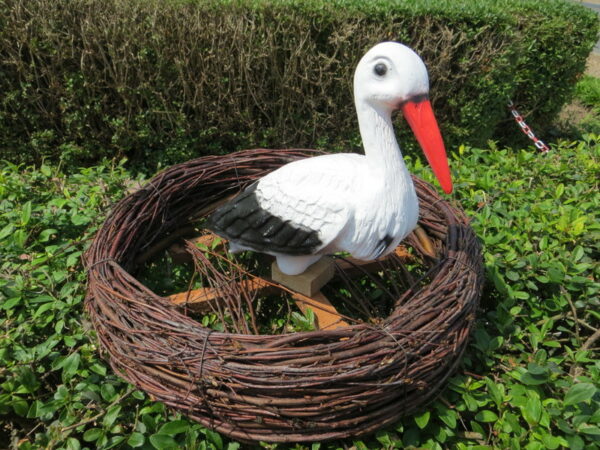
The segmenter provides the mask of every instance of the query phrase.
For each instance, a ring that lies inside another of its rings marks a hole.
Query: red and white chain
[[[525,122],[523,117],[519,113],[514,106],[512,100],[509,100],[508,107],[510,110],[512,115],[515,119],[521,129],[533,142],[536,148],[543,153],[549,152],[549,148],[542,140],[538,139],[530,128]]]

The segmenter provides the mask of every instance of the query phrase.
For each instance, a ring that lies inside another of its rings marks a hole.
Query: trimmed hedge
[[[105,156],[124,156],[152,167],[159,163],[169,164],[202,154],[233,151],[238,148],[252,146],[358,148],[359,142],[351,89],[353,68],[366,49],[382,40],[398,40],[413,46],[429,65],[432,84],[432,101],[449,145],[466,142],[478,145],[493,137],[503,137],[507,128],[506,99],[512,96],[533,126],[546,125],[568,98],[597,36],[598,20],[595,14],[569,2],[554,0],[464,0],[460,1],[256,0],[3,0],[0,4],[0,151],[3,157],[20,163],[60,158],[68,164],[96,161]]]

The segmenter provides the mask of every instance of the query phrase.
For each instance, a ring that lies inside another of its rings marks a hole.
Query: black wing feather
[[[292,255],[305,255],[312,254],[322,243],[316,230],[293,224],[269,213],[260,207],[256,194],[257,182],[227,203],[219,207],[208,217],[207,226],[213,232],[229,240],[251,249],[264,252],[274,252]]]

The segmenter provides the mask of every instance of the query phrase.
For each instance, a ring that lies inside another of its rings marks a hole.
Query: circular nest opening
[[[430,248],[413,232],[395,255],[366,267],[339,255],[335,260],[336,276],[322,291],[337,309],[340,320],[330,328],[290,333],[311,323],[294,323],[298,299],[293,292],[267,280],[267,293],[250,285],[265,282],[264,269],[271,264],[264,256],[234,258],[219,248],[218,239],[207,246],[188,241],[186,247],[195,264],[183,276],[187,285],[211,291],[210,307],[199,312],[189,301],[190,295],[166,296],[159,285],[151,286],[152,272],[163,250],[175,241],[202,228],[202,220],[219,204],[269,172],[291,161],[320,154],[312,150],[256,150],[221,156],[204,157],[171,167],[153,178],[147,185],[118,203],[97,234],[85,257],[89,280],[86,304],[103,350],[116,373],[154,397],[208,427],[240,440],[279,442],[318,441],[361,435],[393,423],[434,397],[457,366],[475,316],[483,278],[479,243],[463,212],[439,197],[431,186],[414,177],[420,204],[419,227],[431,244]],[[303,299],[311,308],[321,307],[307,299]]]

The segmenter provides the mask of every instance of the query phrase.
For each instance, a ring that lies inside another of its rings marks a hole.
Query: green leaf
[[[393,444],[391,439],[388,433],[381,431],[377,433],[376,438],[379,442],[381,444],[387,448],[389,448],[393,447]]]
[[[420,429],[424,429],[427,425],[429,421],[430,417],[430,413],[431,412],[427,411],[422,414],[418,416],[415,416],[414,419],[417,425]]]
[[[579,261],[584,255],[584,250],[581,246],[577,246],[573,251],[572,256],[574,262]]]
[[[535,363],[528,363],[527,368],[528,372],[534,375],[543,375],[547,374],[548,370],[547,368],[539,365]]]
[[[154,434],[149,437],[150,442],[154,448],[158,450],[179,448],[179,446],[175,440],[171,436],[159,434]]]
[[[40,167],[40,171],[44,176],[49,177],[50,177],[52,173],[50,167],[44,164],[43,163]]]
[[[222,450],[223,448],[223,441],[221,435],[217,432],[215,432],[211,430],[206,430],[206,435],[209,441],[213,443],[216,446],[217,450]]]
[[[64,400],[68,398],[69,396],[69,391],[66,386],[62,385],[59,385],[54,395],[55,400]]]
[[[454,410],[448,409],[444,410],[446,411],[440,412],[439,417],[448,427],[452,429],[456,428],[457,422],[457,414]]]
[[[407,447],[412,446],[417,447],[420,442],[420,433],[418,428],[412,427],[403,432],[402,439],[403,444]]]
[[[21,224],[22,226],[26,226],[29,222],[31,215],[32,206],[32,202],[28,200],[23,206],[21,214]]]
[[[548,375],[536,375],[528,372],[524,372],[520,377],[521,382],[525,383],[524,384],[532,386],[539,385],[546,383],[548,380]]]
[[[542,405],[538,394],[534,391],[527,391],[527,396],[528,398],[524,408],[522,408],[523,416],[526,421],[531,425],[538,424],[540,420],[542,411]]]
[[[14,230],[14,225],[10,223],[0,230],[0,240],[1,240],[12,234],[12,233]]]
[[[18,296],[19,297],[14,297],[7,300],[1,305],[0,304],[1,309],[9,311],[10,310],[15,306],[21,303],[22,303],[22,297]]]
[[[576,383],[570,388],[565,396],[564,403],[565,406],[573,405],[590,400],[596,392],[596,388],[593,384],[589,383]]]
[[[107,450],[113,448],[117,446],[125,440],[125,437],[121,435],[115,435],[117,436],[112,436],[109,440],[106,446],[102,447]]]
[[[23,367],[20,371],[18,379],[24,389],[20,389],[24,391],[24,392],[31,393],[35,392],[39,387],[40,383],[32,369],[29,367]]]
[[[80,354],[76,352],[70,355],[66,358],[62,364],[63,374],[63,378],[66,380],[70,379],[77,371],[79,367],[80,359]]]
[[[190,426],[189,422],[185,420],[178,420],[176,421],[169,422],[165,424],[159,429],[158,434],[170,435],[174,435],[185,432]]]
[[[488,410],[483,410],[476,414],[475,419],[477,421],[486,423],[489,422],[494,422],[498,420],[498,416],[493,412]]]
[[[467,393],[463,395],[463,399],[469,411],[475,412],[478,408],[478,406],[477,402],[473,396]]]
[[[66,444],[66,450],[80,450],[81,446],[80,442],[76,439],[71,437],[67,439]]]
[[[40,242],[45,242],[49,241],[52,236],[58,232],[57,230],[53,228],[49,228],[44,230],[39,234],[38,239]]]
[[[108,402],[112,402],[116,397],[117,395],[115,389],[113,385],[109,383],[105,383],[101,385],[100,389],[100,393],[103,399]]]
[[[589,435],[596,436],[600,437],[600,428],[596,426],[586,425],[582,425],[579,429],[580,432]]]
[[[77,251],[68,255],[67,259],[66,260],[66,267],[72,267],[80,261],[81,251]]]
[[[132,447],[139,447],[143,445],[145,441],[145,439],[144,435],[138,432],[133,432],[130,436],[127,441],[127,444],[131,446]]]
[[[569,445],[569,450],[584,450],[585,446],[585,443],[582,438],[578,435],[566,435],[565,438]]]
[[[546,449],[550,450],[554,450],[561,446],[562,440],[561,438],[553,436],[550,434],[544,433],[542,436],[542,441]]]
[[[547,273],[550,280],[551,281],[555,283],[560,283],[564,280],[564,276],[565,276],[564,272],[558,268],[554,267],[550,267],[552,268],[549,268]]]
[[[88,217],[83,215],[77,214],[76,214],[71,217],[71,221],[74,225],[78,226],[87,224],[92,220]]]
[[[13,242],[20,248],[24,248],[26,242],[28,237],[28,235],[24,229],[19,229],[13,232],[12,236]]]
[[[488,378],[486,378],[485,381],[489,393],[496,405],[500,407],[504,399],[504,396],[502,392],[500,387],[495,382]]]
[[[119,405],[114,405],[109,408],[108,408],[107,412],[104,417],[103,422],[103,426],[106,428],[110,428],[113,424],[115,421],[121,410],[121,406]]]
[[[17,397],[16,396],[12,402],[11,401],[13,409],[16,414],[22,417],[26,417],[29,407],[29,405],[27,401],[23,399]]]
[[[91,428],[86,431],[83,436],[84,441],[88,442],[92,442],[98,440],[104,433],[102,432],[104,431],[99,428]]]
[[[531,440],[527,445],[525,448],[525,450],[546,450],[541,442],[533,440]]]
[[[98,363],[95,363],[90,366],[90,370],[102,376],[106,375],[106,367]]]

